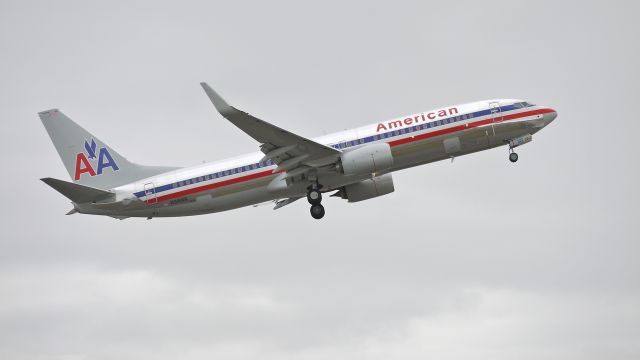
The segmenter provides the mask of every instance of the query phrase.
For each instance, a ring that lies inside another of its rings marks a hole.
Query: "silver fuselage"
[[[505,145],[512,139],[537,132],[556,118],[555,110],[539,106],[517,107],[521,100],[498,99],[459,105],[448,108],[457,111],[438,114],[441,110],[420,113],[393,121],[379,123],[324,136],[313,140],[319,143],[347,152],[359,147],[378,142],[390,143],[393,156],[393,166],[391,172]],[[285,188],[269,186],[279,174],[273,172],[277,165],[270,163],[258,163],[264,154],[257,152],[236,158],[175,170],[111,189],[116,193],[117,201],[108,203],[73,204],[80,213],[125,217],[170,217],[196,215],[224,211],[278,199],[301,197],[306,195],[308,183],[296,182]],[[317,173],[323,191],[331,191],[370,178],[373,174],[346,176],[335,169]]]

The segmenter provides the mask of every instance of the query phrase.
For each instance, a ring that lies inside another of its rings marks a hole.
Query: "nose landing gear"
[[[518,154],[510,150],[511,151],[509,155],[509,160],[513,163],[517,162],[518,158]]]
[[[321,205],[322,197],[320,190],[321,186],[316,180],[308,189],[307,195],[307,199],[311,206],[310,210],[311,216],[315,219],[319,219],[323,218],[325,214],[325,208]]]
[[[513,163],[517,162],[518,158],[518,154],[514,152],[514,148],[532,141],[532,136],[531,134],[527,134],[507,141],[509,148],[509,160]]]

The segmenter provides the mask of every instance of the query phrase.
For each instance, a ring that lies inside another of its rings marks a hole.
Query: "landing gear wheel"
[[[312,205],[320,204],[321,200],[322,200],[322,196],[320,191],[316,189],[310,189],[307,194],[307,198],[308,202]]]
[[[509,160],[513,163],[517,162],[518,158],[518,154],[514,152],[513,152],[509,154]]]
[[[315,204],[311,206],[310,210],[311,216],[315,219],[321,219],[325,215],[325,211],[324,207],[320,204]]]

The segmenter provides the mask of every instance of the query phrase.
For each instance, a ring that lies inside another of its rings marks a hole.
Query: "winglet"
[[[225,113],[227,113],[233,110],[233,108],[205,82],[201,82],[200,84],[211,101],[219,113],[221,113],[224,117]]]

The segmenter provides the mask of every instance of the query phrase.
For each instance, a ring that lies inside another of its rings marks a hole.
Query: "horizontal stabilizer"
[[[115,200],[115,194],[111,192],[69,182],[52,178],[43,178],[42,181],[69,199],[76,203],[107,202]]]

